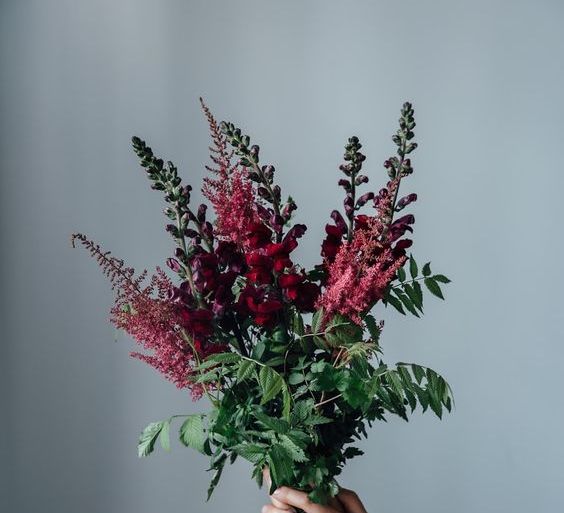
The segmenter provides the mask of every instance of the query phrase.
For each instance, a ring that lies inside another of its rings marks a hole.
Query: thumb
[[[344,507],[347,513],[367,513],[362,503],[356,493],[352,491],[347,489],[341,488],[339,493],[337,497]]]

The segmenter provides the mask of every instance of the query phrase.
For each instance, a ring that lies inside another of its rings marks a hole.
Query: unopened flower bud
[[[166,262],[168,267],[174,272],[178,272],[181,268],[181,266],[179,262],[174,258],[168,258]]]
[[[205,220],[207,208],[207,205],[205,204],[201,204],[198,209],[197,216],[197,220],[201,223],[203,223]]]
[[[374,194],[373,192],[369,192],[364,194],[357,199],[357,207],[361,207],[365,205],[368,201],[373,199],[374,198]]]
[[[416,193],[412,193],[404,197],[399,200],[396,206],[396,211],[400,211],[401,210],[411,203],[417,200],[417,195]]]

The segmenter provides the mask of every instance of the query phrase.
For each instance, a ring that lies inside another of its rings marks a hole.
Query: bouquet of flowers
[[[292,256],[307,227],[293,221],[297,206],[291,196],[284,200],[279,186],[274,183],[275,167],[261,162],[259,147],[230,122],[218,123],[202,101],[212,138],[211,161],[202,191],[215,212],[211,220],[205,203],[193,208],[190,185],[184,185],[174,164],[158,158],[142,139],[133,136],[133,146],[152,188],[164,194],[167,229],[175,243],[174,254],[165,263],[176,276],[175,281],[159,267],[149,278],[146,271],[139,274],[82,234],[73,234],[72,241],[85,247],[98,262],[117,294],[110,321],[135,339],[145,350],[131,355],[150,364],[178,387],[189,390],[194,400],[206,395],[211,405],[209,413],[177,415],[148,425],[139,437],[138,452],[141,457],[151,454],[158,439],[164,450],[169,450],[171,424],[179,419],[179,441],[210,457],[213,474],[207,498],[216,486],[226,463],[241,457],[252,463],[252,474],[261,486],[264,467],[270,469],[273,490],[283,484],[306,491],[313,502],[325,503],[339,491],[335,480],[347,460],[361,454],[354,442],[367,434],[367,426],[392,414],[406,419],[419,406],[440,416],[454,404],[449,385],[437,372],[417,364],[399,363],[392,367],[383,362],[380,339],[383,325],[373,314],[375,306],[392,307],[401,314],[422,315],[424,289],[442,299],[441,285],[450,282],[444,275],[432,273],[429,262],[420,267],[408,251],[413,241],[405,236],[413,231],[414,216],[403,212],[418,196],[414,193],[399,195],[400,185],[413,171],[410,155],[414,150],[414,110],[409,102],[402,106],[398,132],[392,137],[397,153],[383,163],[389,179],[379,192],[360,192],[370,180],[364,172],[365,156],[357,136],[347,139],[339,184],[344,190],[343,211],[333,210],[323,238],[319,264],[307,271]]]

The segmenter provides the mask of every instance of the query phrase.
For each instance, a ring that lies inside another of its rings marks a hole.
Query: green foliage
[[[145,457],[153,452],[155,443],[162,431],[164,423],[162,422],[154,422],[149,424],[142,432],[139,439],[138,444],[138,453],[139,457]]]
[[[397,279],[399,283],[391,284],[386,291],[384,298],[384,304],[393,306],[399,312],[404,315],[408,312],[417,317],[423,313],[423,290],[421,284],[422,282],[428,291],[433,295],[441,299],[445,299],[439,284],[447,284],[451,282],[447,277],[441,274],[432,274],[430,263],[429,261],[422,267],[420,276],[418,264],[412,254],[407,262],[411,279],[407,280],[406,272],[404,268],[400,268],[397,273]]]
[[[189,415],[180,427],[180,441],[186,446],[194,449],[203,454],[207,454],[206,446],[207,438],[205,433],[203,421],[204,417],[205,416],[197,414],[195,415]]]
[[[347,318],[318,309],[309,319],[290,304],[285,304],[277,325],[268,328],[258,327],[247,320],[237,321],[237,332],[224,333],[218,326],[217,335],[228,351],[210,356],[196,366],[195,382],[202,385],[213,406],[208,414],[185,415],[179,429],[180,443],[209,456],[212,476],[208,494],[209,499],[219,481],[226,464],[241,456],[253,466],[252,476],[261,484],[263,467],[269,466],[273,489],[285,485],[308,491],[311,501],[325,503],[338,492],[337,478],[348,460],[363,453],[355,444],[368,433],[367,429],[376,421],[384,421],[392,415],[408,420],[415,411],[432,412],[440,418],[454,406],[452,391],[444,378],[431,368],[401,362],[392,367],[383,362],[380,341],[382,326],[372,314],[365,311],[358,324]],[[411,254],[386,291],[382,302],[403,314],[423,315],[423,289],[443,300],[442,286],[451,282],[445,275],[432,273],[430,262],[421,267]],[[259,164],[259,146],[250,146],[250,138],[229,122],[221,125],[222,133],[249,172],[250,179],[260,185],[263,198],[278,214],[281,205],[279,191],[272,183],[273,168]],[[417,146],[412,142],[414,123],[412,105],[405,104],[401,113],[400,128],[394,137],[398,156],[389,160],[388,172],[391,179],[399,178],[413,172],[407,157]],[[136,149],[157,188],[166,191],[177,178],[172,164],[163,167],[141,140],[135,140]],[[158,439],[164,451],[170,448],[170,429],[173,418],[151,423],[140,435],[138,450],[141,457],[153,452]],[[356,138],[350,138],[345,175],[352,177],[349,183],[351,195],[365,177],[356,182],[354,178],[361,168],[360,144]],[[231,289],[237,298],[246,285],[246,278],[238,278]],[[320,266],[308,275],[313,281],[324,278],[325,270]],[[349,221],[349,236],[354,218],[351,214]],[[182,232],[174,234],[182,242]]]

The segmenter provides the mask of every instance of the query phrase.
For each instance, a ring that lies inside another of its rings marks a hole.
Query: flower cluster
[[[180,441],[211,456],[215,474],[210,491],[215,486],[226,460],[241,456],[254,463],[254,475],[260,481],[264,466],[270,467],[273,486],[285,484],[309,490],[311,499],[324,503],[339,490],[334,480],[347,460],[360,452],[346,445],[367,432],[364,425],[391,413],[407,419],[408,407],[413,411],[417,403],[440,416],[443,408],[451,409],[450,388],[436,372],[416,366],[390,369],[381,361],[379,341],[382,324],[371,313],[379,303],[418,316],[423,312],[422,282],[433,295],[443,298],[439,284],[450,281],[444,275],[432,275],[429,262],[421,270],[406,250],[412,246],[414,215],[402,212],[418,198],[415,192],[399,197],[401,182],[414,171],[409,156],[415,148],[413,107],[404,103],[395,136],[396,154],[383,162],[389,178],[380,191],[361,191],[369,182],[359,137],[348,138],[338,185],[345,191],[341,209],[332,210],[321,245],[321,261],[309,271],[298,264],[295,251],[307,228],[293,220],[297,207],[291,196],[283,200],[281,188],[274,182],[275,166],[260,162],[260,148],[233,123],[216,121],[202,100],[202,107],[211,132],[210,163],[201,192],[214,210],[211,216],[206,203],[194,205],[192,186],[183,183],[174,164],[158,158],[144,141],[134,136],[132,145],[153,188],[164,195],[167,230],[175,245],[165,264],[177,276],[174,280],[159,269],[145,286],[147,272],[136,276],[133,270],[81,234],[73,236],[97,261],[117,292],[110,322],[131,336],[144,349],[131,355],[147,363],[179,387],[189,389],[194,399],[207,395],[216,411],[204,421],[204,415],[189,415],[181,429]],[[140,456],[152,452],[157,437],[168,437],[170,420],[148,425],[139,442]],[[375,368],[369,363],[372,358],[379,359]]]

